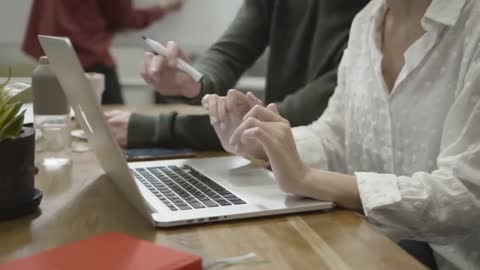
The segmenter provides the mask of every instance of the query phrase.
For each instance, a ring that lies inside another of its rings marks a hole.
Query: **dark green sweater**
[[[270,50],[265,97],[265,103],[276,102],[282,116],[289,120],[293,126],[306,125],[317,119],[323,112],[336,86],[337,68],[346,45],[350,26],[354,16],[370,1],[362,0],[245,0],[234,21],[223,35],[204,55],[194,66],[205,75],[202,81],[202,95],[209,93],[223,95],[234,86],[243,73],[260,57],[268,46]],[[170,148],[185,147],[197,149],[221,149],[221,145],[209,121],[208,115],[181,115],[172,113],[153,116],[133,114],[128,127],[128,147],[166,147]]]

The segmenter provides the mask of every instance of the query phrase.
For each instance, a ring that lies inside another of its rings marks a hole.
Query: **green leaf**
[[[26,110],[24,110],[5,125],[3,129],[0,129],[0,141],[2,141],[6,139],[13,139],[17,137],[20,133],[22,129],[23,126],[24,116]]]
[[[22,106],[20,103],[14,103],[12,104],[6,104],[5,103],[4,108],[1,112],[0,110],[0,130],[12,119],[17,115]]]
[[[7,105],[7,99],[5,95],[4,96],[3,92],[0,92],[0,115],[4,109],[5,105],[6,103]]]
[[[0,84],[0,91],[4,92],[3,91],[3,89],[10,83],[12,72],[11,67],[9,67],[8,73],[8,77],[6,81],[4,83]]]
[[[9,84],[11,77],[11,68],[9,68],[9,74],[7,79],[4,83],[0,84],[0,114],[4,106],[9,100],[10,99],[5,90],[5,87]]]
[[[15,138],[20,134],[23,124],[25,110],[19,114],[18,113],[22,106],[24,100],[28,100],[31,95],[31,89],[29,85],[25,84],[15,84],[9,85],[12,72],[10,67],[9,69],[8,79],[0,85],[0,141],[10,138]]]
[[[4,89],[4,91],[9,98],[8,102],[14,102],[29,103],[33,102],[33,94],[31,86],[29,84],[21,83],[15,83],[7,85]]]

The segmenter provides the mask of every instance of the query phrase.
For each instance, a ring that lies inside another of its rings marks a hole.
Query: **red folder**
[[[108,270],[202,270],[202,261],[201,257],[163,247],[141,240],[116,233],[107,233],[70,244],[57,248],[29,257],[5,263],[0,265],[0,270]]]

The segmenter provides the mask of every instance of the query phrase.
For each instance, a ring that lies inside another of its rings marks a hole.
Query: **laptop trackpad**
[[[224,183],[234,187],[249,187],[249,188],[257,186],[277,186],[276,181],[274,178],[273,173],[264,168],[256,166],[248,160],[240,157],[227,157],[225,158],[216,158],[214,163],[212,159],[196,160],[189,160],[188,163],[219,183]]]
[[[254,186],[266,186],[275,185],[276,187],[276,182],[273,173],[264,168],[260,168],[251,163],[250,163],[243,166],[232,168],[229,172],[228,178],[231,185],[240,187],[245,186],[251,187]]]

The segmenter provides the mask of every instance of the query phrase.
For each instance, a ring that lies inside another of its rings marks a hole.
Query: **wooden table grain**
[[[42,168],[36,178],[36,187],[43,191],[44,196],[41,206],[41,211],[33,215],[12,221],[0,222],[0,262],[27,256],[101,233],[114,231],[123,233],[149,241],[210,258],[217,258],[240,255],[250,252],[254,252],[267,262],[251,265],[237,266],[233,269],[387,269],[425,269],[422,265],[407,254],[390,240],[377,231],[360,215],[350,211],[336,209],[331,211],[234,221],[167,229],[155,229],[137,212],[115,188],[100,167],[92,152],[73,154],[73,165],[59,170],[53,170]],[[185,112],[202,113],[199,108],[171,106],[145,107],[140,111],[152,113],[180,108]]]

